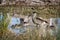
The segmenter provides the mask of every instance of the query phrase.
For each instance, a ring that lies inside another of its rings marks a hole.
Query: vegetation
[[[56,37],[53,37],[48,34],[47,33],[47,37],[43,38],[45,37],[39,37],[39,34],[38,29],[35,29],[31,32],[25,33],[27,34],[17,36],[7,30],[8,22],[6,22],[7,15],[6,17],[7,14],[5,13],[11,13],[12,16],[13,11],[16,10],[16,12],[24,15],[27,15],[33,12],[34,11],[36,11],[39,17],[40,16],[44,18],[49,18],[54,17],[55,18],[60,17],[59,14],[60,16],[60,11],[58,10],[60,10],[59,6],[55,6],[43,7],[32,7],[20,6],[16,7],[18,6],[8,6],[6,7],[0,7],[0,12],[3,12],[4,17],[2,21],[0,23],[0,40],[56,40]],[[34,8],[34,10],[30,9],[33,8]],[[57,7],[58,7],[58,8],[57,9]],[[59,35],[59,37],[60,37],[60,36]]]
[[[26,15],[30,14],[34,11],[36,11],[39,17],[40,16],[44,18],[48,18],[55,17],[53,18],[60,17],[59,14],[60,16],[60,12],[59,9],[60,11],[60,6],[42,6],[44,7],[40,6],[42,7],[37,6],[39,7],[35,6],[37,7],[31,6],[32,7],[26,6],[28,7],[24,6],[17,6],[19,7],[15,6],[6,6],[8,7],[4,6],[6,7],[0,7],[0,11],[7,13],[7,12],[12,13],[14,12],[14,10],[18,13]],[[34,10],[33,10],[30,8],[34,8]]]

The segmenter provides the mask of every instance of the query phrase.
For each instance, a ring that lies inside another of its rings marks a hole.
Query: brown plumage
[[[44,22],[49,23],[45,20],[41,19],[37,17],[36,19]]]

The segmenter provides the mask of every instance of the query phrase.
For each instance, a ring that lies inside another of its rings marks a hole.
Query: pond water
[[[58,30],[60,30],[60,18],[58,18]]]
[[[58,31],[57,36],[57,40],[60,40],[60,18],[58,18]]]
[[[22,23],[20,22],[24,20],[21,20],[21,18],[12,17],[10,21],[10,24],[8,26],[8,30],[9,30],[17,35],[21,34],[25,34],[27,31],[28,30],[30,29],[31,31],[35,28],[34,27],[33,25],[20,27],[13,26],[11,25],[16,25],[16,24],[20,25]],[[13,27],[14,27],[14,28],[13,29]]]
[[[0,21],[2,21],[3,15],[0,15]]]
[[[58,24],[60,24],[60,18],[58,18]]]
[[[10,21],[10,24],[8,26],[8,30],[10,30],[10,31],[15,33],[16,34],[23,34],[26,30],[26,29],[21,27],[17,28],[15,28],[16,23],[18,25],[20,25],[22,20],[19,19],[21,18],[12,17]],[[12,26],[13,25],[15,26]],[[14,27],[14,28],[13,29],[13,27]]]
[[[21,24],[20,23],[20,18],[12,17],[10,22],[10,26],[18,24],[17,25]]]
[[[16,28],[12,28],[13,26],[11,25],[21,24],[21,22],[20,18],[12,17],[11,20],[10,25],[9,23],[8,29],[16,34],[22,34],[26,33],[27,30],[25,30],[29,27],[22,27]],[[58,20],[57,22],[58,26],[57,24],[58,27],[58,31],[60,28],[60,18],[56,19]],[[28,26],[32,29],[33,29],[33,26]],[[15,26],[14,25],[14,27],[15,27]]]

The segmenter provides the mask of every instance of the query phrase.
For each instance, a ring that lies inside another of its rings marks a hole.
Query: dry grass
[[[15,34],[8,31],[3,32],[3,33],[0,38],[0,40],[56,40],[56,37],[55,36],[51,36],[49,35],[51,34],[47,33],[46,37],[41,36],[43,35],[39,36],[40,35],[39,32],[40,31],[42,30],[37,31],[39,30],[36,28],[35,29],[31,31],[29,30],[27,31],[30,31],[25,34],[21,34],[17,36],[18,35],[13,35]]]
[[[8,13],[13,13],[14,9],[15,11],[16,9],[17,13],[25,15],[27,15],[33,12],[34,11],[36,11],[39,17],[40,16],[44,18],[45,18],[58,17],[60,14],[60,12],[59,14],[60,10],[59,13],[58,11],[59,8],[55,7],[34,7],[33,6],[34,10],[30,9],[33,7],[27,7],[25,6],[21,7],[23,6],[16,7],[12,6],[9,6],[5,7],[0,7],[0,12],[6,13],[10,12]],[[56,36],[51,36],[48,32],[46,36],[46,37],[39,36],[39,31],[42,31],[36,28],[35,29],[31,31],[29,29],[28,33],[19,35],[20,36],[17,36],[7,30],[1,29],[5,31],[1,31],[0,29],[0,40],[56,40]],[[2,26],[3,28],[3,25]]]
[[[55,17],[53,18],[59,17],[59,14],[60,10],[59,12],[60,8],[59,6],[50,6],[44,7],[46,6],[40,7],[32,7],[26,6],[28,7],[24,6],[8,6],[6,7],[0,7],[0,11],[5,12],[3,13],[8,13],[8,12],[12,14],[14,11],[14,9],[17,13],[25,15],[31,14],[33,11],[36,11],[39,17],[40,16],[44,18],[48,18]],[[34,10],[30,9],[33,8],[34,8]]]

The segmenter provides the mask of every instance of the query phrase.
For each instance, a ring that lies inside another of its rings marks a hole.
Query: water
[[[13,25],[17,25],[15,24],[19,25],[20,23],[20,18],[12,17],[10,23],[11,27]]]
[[[58,18],[58,25],[60,25],[60,18]]]
[[[59,17],[57,21],[58,31],[60,28],[60,18]]]
[[[0,21],[2,21],[3,15],[0,15]]]
[[[17,35],[19,34],[23,34],[26,30],[25,28],[20,28],[22,27],[16,28],[15,27],[16,24],[19,25],[21,24],[21,22],[20,18],[12,17],[10,21],[10,23],[8,27],[9,30]],[[15,26],[12,26],[13,25]],[[13,27],[15,28],[12,28]]]
[[[21,22],[20,18],[12,17],[9,25],[8,28],[10,31],[15,33],[16,34],[24,34],[27,30],[27,29],[31,28],[29,29],[33,29],[33,26],[23,27],[16,28],[12,28],[12,25],[16,25],[16,24],[19,25],[21,24]],[[56,19],[59,20],[57,22],[58,26],[57,24],[58,28],[57,26],[59,32],[60,26],[60,18]],[[14,27],[15,27],[16,26],[14,26]]]
[[[24,34],[24,32],[27,30],[24,28],[15,28],[13,29],[10,25],[8,28],[11,32],[17,34],[15,35]]]
[[[60,18],[58,18],[58,31],[57,36],[57,40],[60,40]]]

